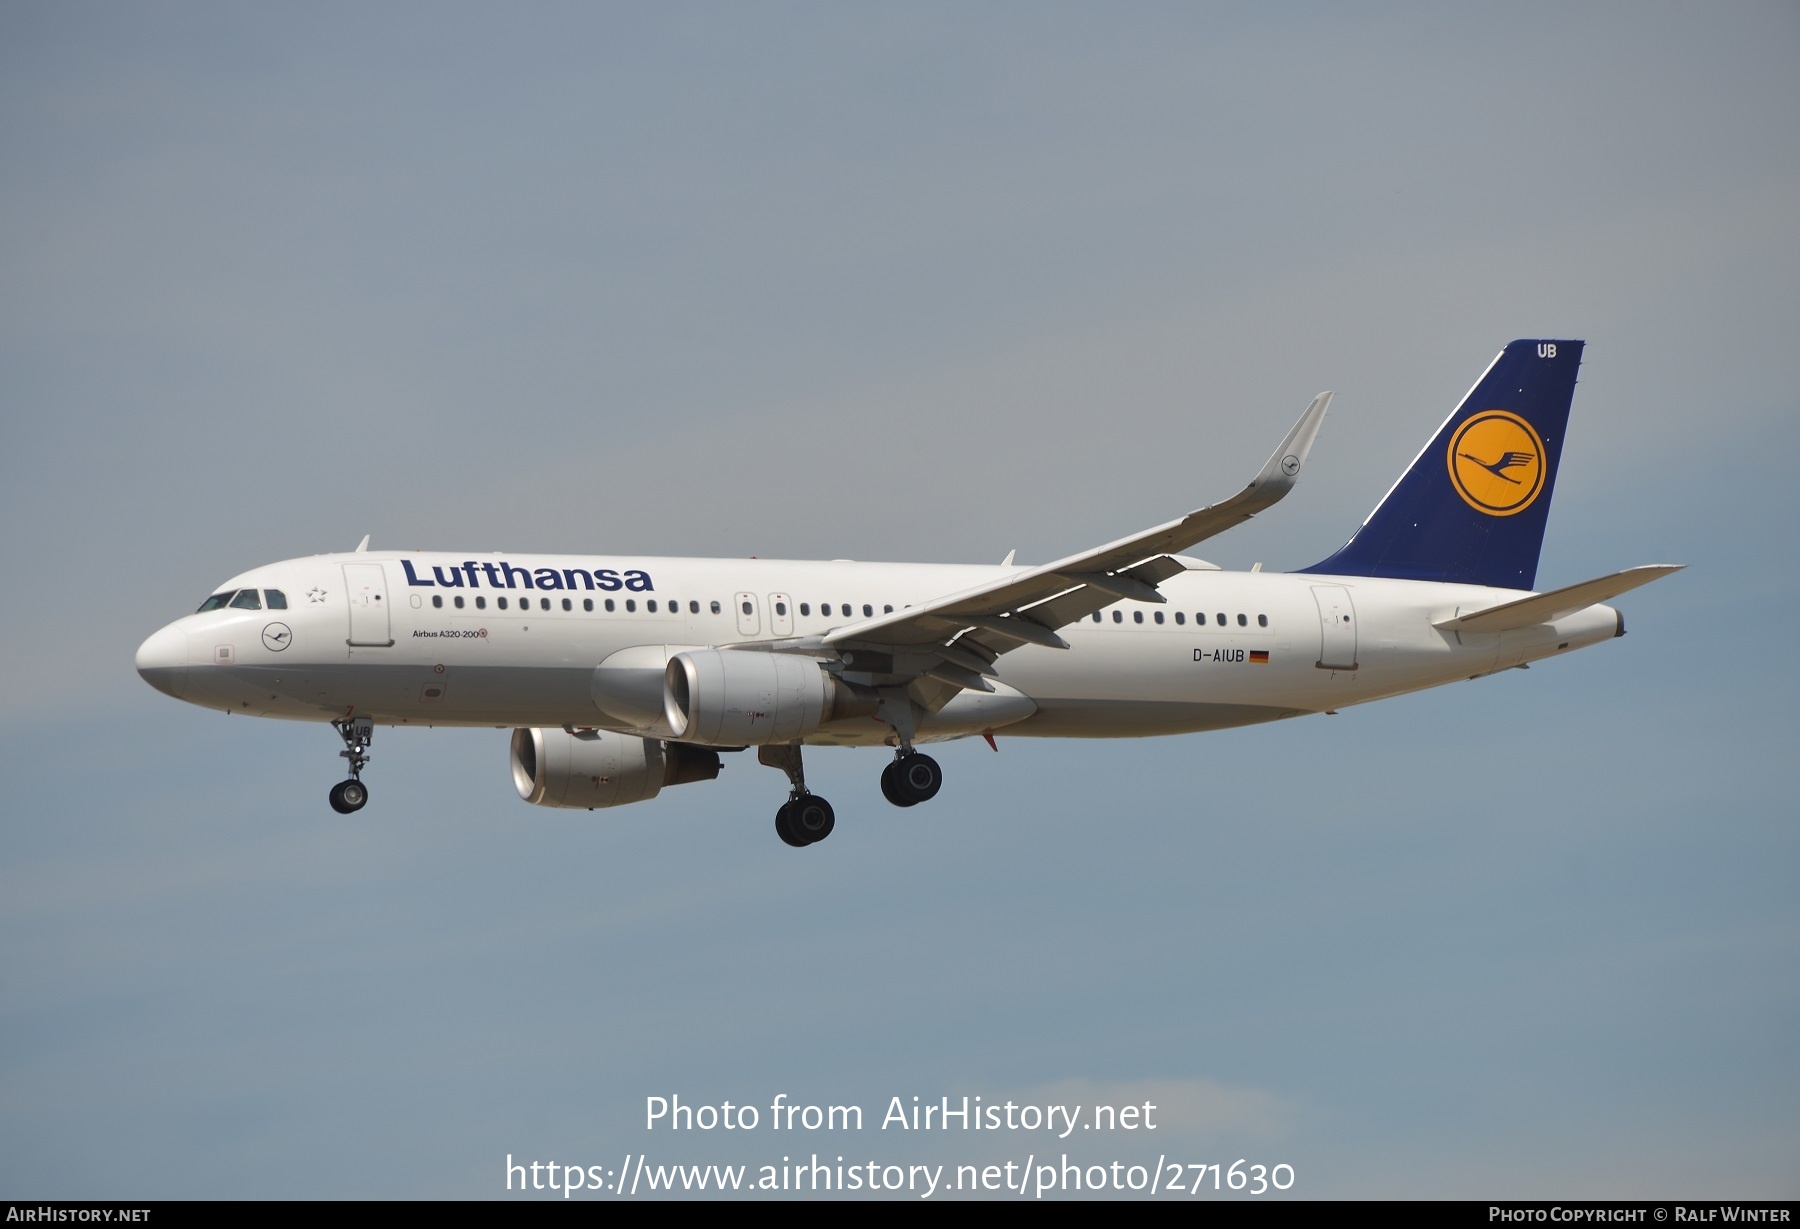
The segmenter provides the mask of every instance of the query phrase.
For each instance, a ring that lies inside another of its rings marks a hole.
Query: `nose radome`
[[[138,672],[151,686],[175,698],[180,698],[185,690],[188,661],[187,632],[171,624],[159,630],[146,639],[137,651],[135,662]]]

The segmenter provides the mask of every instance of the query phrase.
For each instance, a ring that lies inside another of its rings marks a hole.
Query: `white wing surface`
[[[917,696],[934,709],[959,688],[991,690],[986,678],[996,657],[1023,644],[1067,648],[1055,630],[1123,599],[1164,602],[1155,585],[1187,568],[1171,556],[1247,520],[1282,499],[1296,483],[1332,397],[1328,391],[1317,396],[1257,476],[1237,495],[1140,533],[923,604],[848,625],[823,636],[817,647],[837,651],[856,672],[888,676],[885,681],[929,677],[951,688],[937,696]]]

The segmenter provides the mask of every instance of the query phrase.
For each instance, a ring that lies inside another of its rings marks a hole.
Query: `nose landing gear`
[[[373,721],[366,717],[333,720],[331,724],[345,744],[346,749],[338,754],[349,761],[349,778],[335,785],[329,793],[330,806],[339,814],[351,814],[361,809],[368,801],[368,790],[360,780],[360,773],[369,761],[368,748],[372,741]]]

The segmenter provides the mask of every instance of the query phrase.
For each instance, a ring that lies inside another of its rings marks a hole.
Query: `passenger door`
[[[390,629],[390,619],[387,607],[384,568],[379,564],[345,564],[343,568],[349,612],[349,645],[363,647],[391,647],[394,643]]]

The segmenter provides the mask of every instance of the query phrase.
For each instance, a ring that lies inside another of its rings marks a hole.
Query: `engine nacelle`
[[[646,734],[669,735],[664,723],[666,666],[670,657],[684,650],[703,651],[707,646],[649,644],[630,647],[611,654],[594,671],[590,681],[590,695],[596,707],[612,719],[607,725],[624,725]]]
[[[835,718],[874,713],[875,699],[852,690],[824,670],[818,661],[804,656],[750,651],[692,650],[673,655],[665,670],[665,721],[674,736],[686,742],[732,747],[797,741]]]
[[[521,798],[536,805],[591,809],[622,805],[651,799],[665,786],[716,778],[722,766],[718,754],[711,750],[602,731],[587,731],[575,736],[561,729],[515,729],[511,742],[511,763],[515,786]]]

